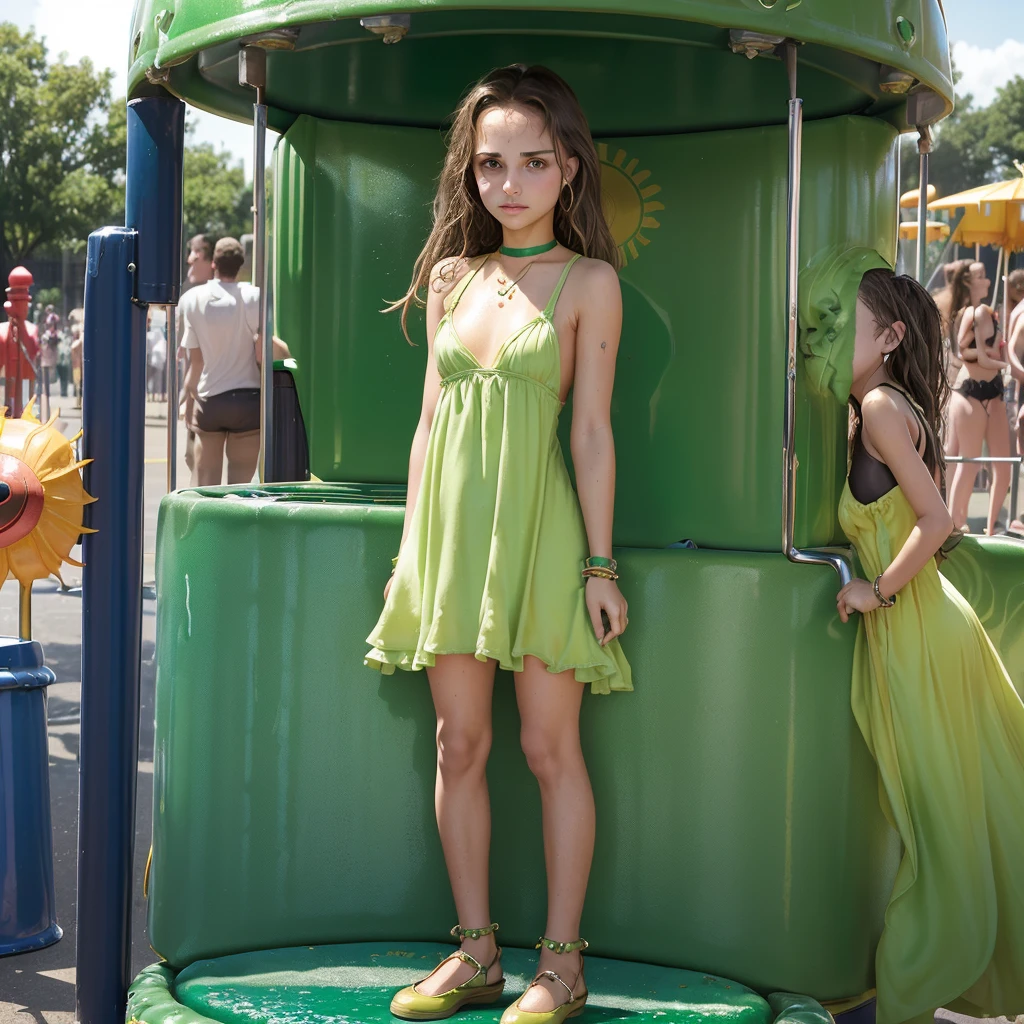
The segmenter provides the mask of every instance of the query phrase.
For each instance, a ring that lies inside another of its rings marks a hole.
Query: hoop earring
[[[559,202],[561,203],[564,196],[564,189],[568,187],[570,194],[570,199],[568,205],[564,207],[567,212],[571,210],[575,199],[573,190],[571,184],[568,180],[563,180],[562,190],[560,193]]]

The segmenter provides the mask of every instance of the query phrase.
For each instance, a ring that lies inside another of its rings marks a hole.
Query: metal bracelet
[[[882,608],[892,608],[896,602],[895,595],[887,599],[883,597],[880,591],[879,583],[882,574],[878,574],[873,583],[873,591]]]

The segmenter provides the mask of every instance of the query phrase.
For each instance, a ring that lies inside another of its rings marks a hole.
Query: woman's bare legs
[[[981,403],[954,392],[949,405],[950,425],[956,437],[959,454],[963,457],[977,457],[981,455],[988,419]],[[966,525],[969,503],[978,469],[978,463],[962,463],[955,466],[947,502],[955,527],[962,528]]]
[[[994,399],[987,404],[988,420],[986,427],[986,438],[989,456],[995,457],[1008,457],[1010,453],[1010,436],[1005,403],[1002,399]],[[990,488],[990,495],[987,530],[989,536],[993,533],[1010,485],[1011,467],[1010,463],[992,463],[991,468],[992,481]]]
[[[548,914],[544,934],[554,940],[570,942],[579,938],[580,923],[594,847],[595,815],[593,795],[579,740],[579,716],[584,686],[575,680],[573,671],[551,674],[537,658],[525,656],[523,672],[515,676],[516,693],[521,719],[521,744],[529,766],[540,786],[548,900]],[[581,956],[579,952],[557,954],[543,947],[538,970],[554,970],[572,987],[576,996],[586,991],[582,977],[578,977]],[[519,1005],[526,1011],[546,1012],[567,1000],[564,988],[548,979],[543,979],[526,993]]]
[[[437,770],[435,790],[435,807],[439,831],[460,925],[465,928],[480,928],[491,924],[488,895],[490,823],[490,807],[485,771],[492,735],[491,714],[495,661],[479,662],[473,655],[437,655],[435,667],[427,671],[437,718]],[[441,993],[469,980],[476,971],[471,965],[453,959],[415,986],[426,996]],[[493,933],[477,940],[465,939],[460,947],[485,966],[493,959],[497,945]],[[488,973],[488,983],[501,979],[501,963],[496,963]]]

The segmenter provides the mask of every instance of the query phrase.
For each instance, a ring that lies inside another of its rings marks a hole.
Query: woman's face
[[[978,305],[988,294],[992,283],[987,277],[984,264],[980,262],[971,263],[969,282],[971,305]]]
[[[564,176],[557,163],[552,137],[538,113],[517,106],[489,108],[478,120],[473,165],[473,170],[480,197],[485,207],[506,229],[524,230],[550,214],[558,202]],[[565,177],[570,181],[578,168],[578,160],[572,156],[565,161]]]

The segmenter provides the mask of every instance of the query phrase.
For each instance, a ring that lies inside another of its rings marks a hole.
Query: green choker
[[[558,244],[557,240],[553,240],[548,243],[530,247],[522,248],[515,248],[502,245],[499,251],[503,255],[513,258],[523,258],[537,256],[553,250]]]

